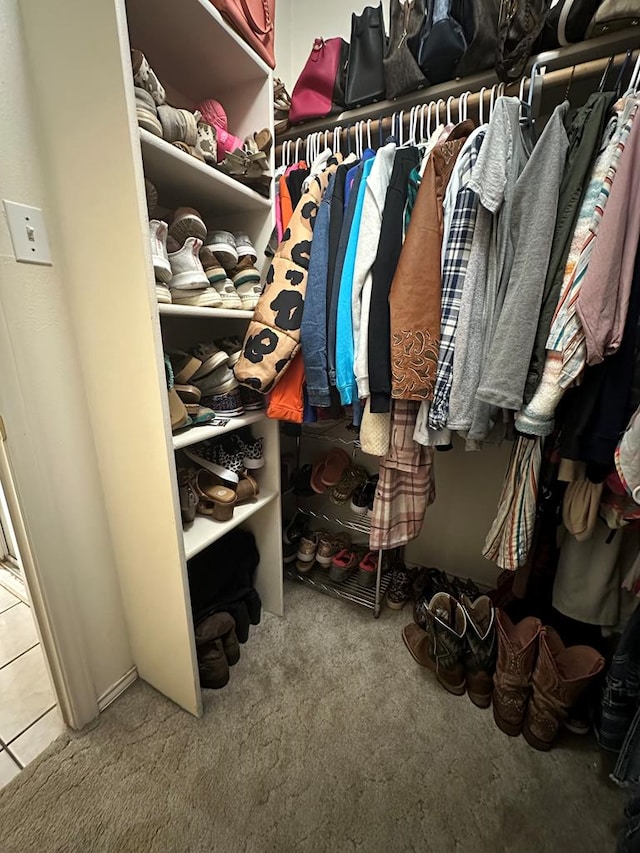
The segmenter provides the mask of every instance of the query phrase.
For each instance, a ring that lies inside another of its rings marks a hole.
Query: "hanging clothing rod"
[[[479,119],[479,106],[482,98],[484,120],[488,120],[489,108],[499,93],[514,96],[528,94],[531,77],[527,77],[506,86],[481,87],[480,91],[460,93],[436,100],[429,99],[419,100],[420,92],[416,93],[417,99],[412,106],[374,119],[361,118],[351,126],[336,126],[328,120],[326,129],[316,129],[307,132],[301,127],[302,134],[294,139],[288,139],[276,146],[275,153],[276,167],[282,163],[283,145],[289,162],[304,156],[308,139],[315,138],[320,147],[333,147],[335,137],[342,151],[355,150],[357,139],[372,140],[374,147],[378,147],[380,138],[389,135],[392,131],[399,132],[401,121],[403,141],[407,140],[411,121],[415,121],[416,109],[418,110],[418,128],[431,107],[432,122],[437,112],[441,120],[446,120],[448,114],[457,122],[461,100],[466,108],[467,114]],[[565,97],[568,90],[569,95],[583,84],[592,81],[599,82],[608,65],[607,86],[614,87],[619,69],[627,56],[624,52],[612,57],[607,57],[574,65],[555,71],[542,74],[543,66],[535,78],[536,90],[540,80],[541,92],[535,95],[540,99],[535,112],[542,115]],[[630,55],[634,62],[640,51],[636,49]]]

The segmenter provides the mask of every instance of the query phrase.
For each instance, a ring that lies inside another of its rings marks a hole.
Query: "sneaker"
[[[370,588],[376,585],[378,562],[378,551],[368,551],[360,562],[358,568],[357,582],[361,587]]]
[[[244,461],[244,454],[236,435],[232,433],[222,437],[218,443],[220,464],[239,474],[245,470]]]
[[[132,67],[135,86],[143,89],[151,95],[155,104],[158,105],[164,104],[166,96],[164,88],[153,71],[150,67],[146,58],[140,50],[132,49],[131,54]]]
[[[356,489],[351,497],[350,506],[351,511],[358,515],[364,516],[372,505],[379,478],[378,474],[368,478],[364,484]]]
[[[217,163],[217,151],[216,128],[204,121],[198,121],[197,126],[197,137],[196,148],[202,155],[206,163],[215,167]]]
[[[151,220],[149,223],[149,233],[151,253],[155,276],[156,280],[163,283],[167,283],[171,281],[172,277],[172,269],[167,251],[167,246],[168,226],[164,221],[158,220]]]
[[[226,272],[220,263],[214,251],[208,246],[204,245],[200,251],[200,258],[206,275],[210,283],[213,284],[219,281],[223,281],[226,277]]]
[[[216,340],[215,343],[220,349],[227,353],[228,358],[227,365],[231,368],[236,364],[239,359],[242,352],[242,342],[240,338],[236,336],[232,336],[230,337]]]
[[[163,138],[170,143],[180,143],[188,146],[188,149],[195,147],[197,140],[197,120],[196,115],[185,109],[179,109],[165,104],[158,106],[158,116],[162,126]]]
[[[306,574],[312,571],[315,562],[318,543],[321,533],[320,531],[317,532],[310,532],[302,536],[298,545],[296,567],[298,572],[302,574]]]
[[[319,564],[325,568],[329,569],[332,563],[333,557],[351,544],[349,535],[345,533],[335,533],[328,531],[320,536],[316,555],[316,559]]]
[[[172,297],[171,292],[167,285],[162,282],[156,281],[155,285],[156,297],[158,303],[163,304],[168,304],[172,303]]]
[[[330,489],[330,499],[337,504],[342,504],[347,502],[356,490],[360,488],[366,483],[369,477],[367,472],[362,466],[351,464],[344,472],[341,478],[337,484]]]
[[[389,608],[395,610],[401,610],[405,604],[411,597],[411,593],[412,579],[410,570],[402,562],[398,562],[393,566],[390,581],[386,594],[386,603]]]
[[[174,290],[173,301],[176,305],[182,305],[196,307],[216,308],[221,307],[222,303],[216,291],[211,286],[201,290]]]
[[[234,287],[232,282],[229,278],[224,278],[226,280],[214,282],[213,286],[222,302],[222,307],[226,309],[241,310],[243,307],[241,298]]]
[[[229,271],[229,276],[232,280],[236,288],[251,283],[255,284],[260,282],[260,274],[254,265],[254,262],[248,257],[241,257],[235,267]]]
[[[237,233],[234,235],[238,258],[239,261],[244,258],[250,259],[252,264],[257,263],[257,253],[252,243],[247,234],[243,233]]]
[[[344,582],[357,569],[359,564],[365,553],[365,549],[354,547],[349,547],[340,551],[333,557],[330,570],[330,575],[331,579],[337,582]]]
[[[199,379],[209,374],[218,368],[226,365],[227,358],[225,353],[218,348],[214,343],[203,343],[197,345],[192,351],[193,356],[202,363],[191,376],[192,380]]]
[[[256,469],[264,467],[265,462],[263,452],[263,445],[264,441],[262,437],[255,438],[252,434],[250,429],[246,428],[238,431],[234,434],[240,443],[244,454],[244,464],[246,469]]]
[[[255,411],[265,409],[265,399],[263,395],[253,389],[250,389],[243,385],[240,385],[240,393],[243,405],[246,411]]]
[[[262,287],[259,282],[253,281],[241,284],[236,287],[237,293],[241,302],[241,306],[243,310],[251,310],[255,309],[262,294]]]
[[[229,462],[229,454],[222,455],[220,445],[213,441],[202,442],[184,450],[184,454],[197,466],[215,474],[226,487],[233,489],[237,487],[242,466],[233,468],[224,462]]]
[[[283,530],[283,544],[297,545],[300,541],[306,529],[307,523],[307,519],[301,512],[296,512],[296,514],[289,524]]]
[[[283,563],[286,565],[290,564],[296,561],[297,557],[297,544],[293,544],[283,543],[282,550],[283,548]]]
[[[242,140],[228,132],[228,122],[226,113],[219,101],[212,99],[208,99],[196,105],[196,109],[200,112],[203,120],[214,127],[216,131],[217,145],[217,153],[218,161],[223,160],[227,153],[234,151],[237,148],[242,148]]]
[[[134,87],[135,95],[136,111],[138,126],[161,138],[163,134],[162,130],[162,126],[158,118],[156,105],[152,96],[145,90],[139,87]]]
[[[214,231],[207,234],[204,245],[213,251],[220,263],[227,272],[237,266],[238,262],[238,254],[234,236],[231,232],[225,231]]]
[[[202,241],[206,238],[207,232],[206,226],[197,210],[187,207],[181,207],[176,210],[169,228],[169,235],[181,245],[190,237],[194,237]]]
[[[168,255],[173,276],[171,282],[172,289],[204,289],[208,287],[209,283],[199,258],[199,252],[202,245],[200,240],[190,236],[185,242],[181,249]]]
[[[244,410],[239,392],[239,388],[236,382],[234,387],[227,391],[223,391],[203,398],[203,404],[215,411],[217,416],[232,417],[239,417],[244,415]]]
[[[217,395],[226,393],[238,387],[237,381],[225,363],[205,376],[195,380],[194,384],[201,390],[203,396],[211,397]]]

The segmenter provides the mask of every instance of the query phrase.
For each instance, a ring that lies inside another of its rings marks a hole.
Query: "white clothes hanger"
[[[483,86],[480,90],[479,97],[479,105],[478,109],[479,113],[479,121],[480,125],[484,125],[484,94],[487,87]]]
[[[452,102],[455,100],[454,96],[449,96],[446,102],[446,125],[452,125],[451,106]]]

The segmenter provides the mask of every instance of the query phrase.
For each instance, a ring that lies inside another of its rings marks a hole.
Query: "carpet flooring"
[[[267,616],[251,636],[226,690],[205,692],[205,716],[197,721],[140,681],[84,732],[63,735],[0,793],[0,853],[103,853],[308,853],[325,850],[334,853],[496,853],[605,853],[613,851],[625,797],[610,781],[594,741],[566,734],[548,755],[531,750],[522,738],[508,739],[494,725],[491,711],[477,710],[466,697],[449,696],[406,652],[399,633],[410,614],[386,611],[376,623],[369,613],[288,582],[286,619]]]

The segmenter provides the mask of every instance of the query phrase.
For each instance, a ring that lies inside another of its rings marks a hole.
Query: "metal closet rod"
[[[422,121],[422,115],[426,117],[430,108],[433,122],[437,109],[442,120],[449,114],[457,122],[460,100],[468,113],[479,117],[479,106],[482,98],[484,120],[488,118],[490,107],[497,96],[498,84],[490,87],[483,87],[477,92],[468,92],[446,98],[418,102],[414,107],[396,111],[378,119],[361,119],[346,127],[333,127],[329,129],[304,133],[295,140],[288,140],[278,145],[275,150],[275,165],[281,164],[283,147],[290,153],[289,162],[305,157],[307,140],[315,138],[321,148],[327,146],[333,148],[337,141],[341,150],[356,150],[356,144],[361,138],[366,144],[371,139],[374,147],[378,147],[381,133],[383,138],[394,130],[398,132],[400,119],[402,123],[402,135],[405,142],[408,138],[410,123],[417,120],[418,130]],[[570,89],[584,81],[594,80],[598,84],[605,70],[609,67],[607,81],[612,87],[616,80],[616,71],[626,59],[626,52],[614,55],[612,63],[610,57],[581,63],[537,76],[536,83],[541,81],[542,91],[536,96],[544,98],[550,90],[561,90],[560,102]],[[521,96],[528,93],[531,78],[527,77],[501,88],[504,94]],[[631,53],[631,59],[634,63],[640,51],[636,50]]]

